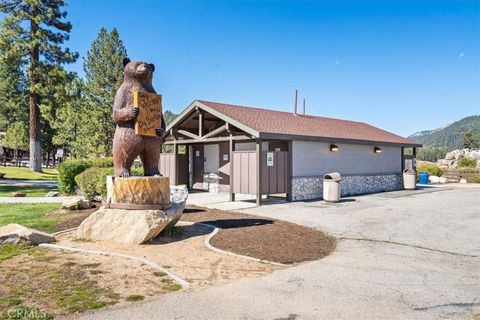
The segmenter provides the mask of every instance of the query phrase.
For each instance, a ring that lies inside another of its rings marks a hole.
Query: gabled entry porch
[[[262,139],[259,133],[247,127],[196,101],[185,110],[168,128],[167,134],[163,137],[164,143],[164,151],[160,157],[160,172],[165,176],[169,176],[172,185],[186,185],[192,190],[201,190],[211,192],[229,192],[230,200],[234,202],[236,193],[255,195],[257,204],[261,204],[262,195],[278,195],[288,198],[291,167],[290,152],[291,144],[287,141],[267,139]]]

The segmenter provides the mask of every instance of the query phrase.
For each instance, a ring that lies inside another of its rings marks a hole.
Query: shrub
[[[435,165],[422,163],[417,168],[417,172],[421,172],[426,171],[428,172],[430,176],[442,176],[443,172],[443,169],[438,166]]]
[[[480,175],[480,169],[469,167],[460,167],[459,169],[460,173],[479,173]]]
[[[96,195],[98,195],[97,189],[97,185],[100,177],[104,169],[95,167],[93,167],[85,170],[80,174],[75,177],[75,181],[79,186],[83,194],[87,200],[93,200]]]
[[[109,175],[113,175],[114,173],[114,169],[112,168],[103,168],[100,175],[99,175],[96,186],[96,190],[98,194],[99,195],[104,199],[106,199],[107,193],[106,181],[106,177]]]
[[[472,183],[480,183],[480,176],[477,176],[467,179],[467,182]]]
[[[133,169],[132,167],[131,171],[131,175],[134,176],[143,176],[144,173],[143,168],[139,167],[141,168],[135,168]]]
[[[91,167],[101,167],[99,168],[113,167],[113,158],[94,158],[96,159],[78,160],[67,160],[61,163],[58,168],[59,174],[58,178],[59,186],[59,190],[63,193],[73,193],[76,185],[75,177],[87,169]]]
[[[89,161],[83,160],[66,160],[59,165],[58,171],[59,173],[58,178],[59,186],[59,190],[64,193],[73,193],[75,185],[76,185],[75,181],[75,177],[90,167]]]
[[[87,160],[91,163],[91,167],[108,168],[113,167],[113,159],[112,157],[109,157],[105,158],[95,158]]]
[[[458,166],[461,167],[475,168],[477,163],[477,160],[463,157],[464,158],[459,159]]]

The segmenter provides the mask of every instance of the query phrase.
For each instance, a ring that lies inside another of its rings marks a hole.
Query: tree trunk
[[[33,4],[31,8],[30,33],[30,40],[34,42],[34,43],[30,48],[29,85],[29,135],[30,139],[29,143],[30,159],[30,169],[35,172],[42,172],[42,155],[40,139],[40,114],[39,105],[40,99],[35,87],[37,84],[38,80],[37,76],[39,63],[39,44],[37,43],[36,34],[38,30],[38,23],[33,18],[39,15],[39,10],[37,5]]]

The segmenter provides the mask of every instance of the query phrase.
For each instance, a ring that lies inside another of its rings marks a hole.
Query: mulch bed
[[[205,222],[221,229],[211,241],[212,245],[223,250],[260,259],[289,264],[321,259],[331,253],[336,247],[335,238],[317,230],[284,221],[227,211],[189,206],[185,210],[181,220],[192,222]],[[99,208],[77,211],[59,225],[59,230],[78,227],[84,219],[88,217],[91,213]]]
[[[288,264],[321,259],[329,254],[336,248],[336,242],[334,238],[320,231],[288,222],[239,213],[205,208],[187,207],[180,220],[194,222],[204,222],[215,226],[221,229],[211,241],[212,245],[220,249],[265,260]]]

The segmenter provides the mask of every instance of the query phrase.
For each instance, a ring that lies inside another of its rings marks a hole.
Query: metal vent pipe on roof
[[[299,90],[295,89],[294,100],[294,115],[298,114],[297,113],[297,105],[298,95],[298,91]]]
[[[305,107],[306,101],[304,97],[303,99],[303,115],[307,114],[306,113],[306,111]]]

